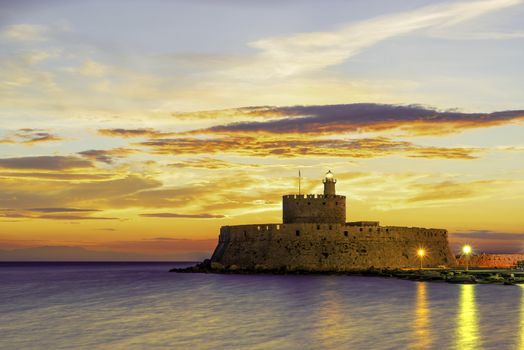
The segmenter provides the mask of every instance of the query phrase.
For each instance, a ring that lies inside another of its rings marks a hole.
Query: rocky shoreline
[[[209,273],[232,274],[263,274],[296,275],[345,275],[370,276],[388,278],[396,278],[414,281],[443,282],[457,284],[494,284],[507,285],[524,284],[524,271],[512,269],[471,269],[467,271],[463,269],[444,268],[440,269],[378,269],[372,268],[363,270],[341,271],[332,271],[304,270],[296,269],[290,270],[285,268],[277,269],[268,269],[261,266],[256,266],[252,269],[242,269],[235,265],[227,266],[206,259],[205,261],[194,266],[183,268],[175,268],[170,270],[170,272],[183,273]]]

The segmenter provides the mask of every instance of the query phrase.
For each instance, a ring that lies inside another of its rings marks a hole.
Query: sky
[[[524,252],[524,2],[520,0],[445,1],[404,0],[320,1],[295,0],[281,1],[199,0],[195,1],[98,1],[0,1],[0,259],[145,260],[192,260],[209,257],[215,246],[221,225],[281,222],[281,195],[297,192],[297,174],[300,169],[305,192],[322,193],[322,175],[330,169],[337,177],[337,193],[347,195],[348,221],[380,221],[381,225],[446,228],[454,251],[469,242],[476,252]]]

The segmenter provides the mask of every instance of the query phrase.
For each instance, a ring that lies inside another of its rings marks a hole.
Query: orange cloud
[[[29,209],[0,209],[0,218],[12,218],[35,219],[65,220],[113,220],[118,218],[110,217],[91,216],[92,212],[97,212],[100,210],[92,209],[64,208],[31,208]]]
[[[88,159],[108,164],[112,164],[115,158],[123,158],[129,155],[137,152],[137,150],[122,148],[115,148],[108,150],[89,150],[78,152],[78,154]]]
[[[99,129],[98,132],[101,135],[105,136],[120,137],[129,138],[148,137],[152,138],[163,137],[168,137],[173,135],[177,133],[166,133],[154,130],[149,128],[145,129],[131,129],[116,128],[112,129]]]
[[[501,125],[524,120],[524,110],[495,112],[491,113],[463,113],[437,110],[415,105],[404,106],[363,103],[357,104],[274,107],[255,107],[251,110],[247,108],[239,109],[239,115],[264,116],[270,119],[280,115],[282,118],[263,121],[247,121],[239,122],[190,131],[185,134],[201,134],[205,133],[218,134],[246,134],[259,133],[282,134],[339,134],[351,132],[373,132],[398,129],[410,135],[441,135],[459,132],[465,129],[487,127]]]
[[[260,165],[254,164],[244,164],[225,161],[208,157],[204,157],[202,158],[185,160],[180,162],[169,164],[170,167],[179,168],[193,168],[197,169],[201,168],[208,169],[227,169],[235,167],[260,167]]]
[[[419,146],[407,141],[397,141],[387,138],[340,139],[275,138],[258,135],[258,137],[252,136],[232,136],[210,139],[191,138],[151,139],[137,144],[151,148],[154,153],[166,155],[231,153],[246,156],[266,157],[271,156],[284,158],[295,157],[343,157],[366,158],[380,157],[392,155],[404,155],[408,157],[425,158],[468,159],[474,159],[481,150],[473,148],[455,148]]]
[[[187,218],[202,219],[206,219],[223,218],[226,216],[222,215],[210,214],[206,213],[200,214],[189,214],[169,213],[145,213],[139,215],[143,217],[165,218]]]
[[[44,130],[24,128],[13,133],[9,134],[4,138],[0,139],[0,143],[20,143],[24,144],[31,145],[38,143],[56,141],[62,141],[64,138],[59,137]]]
[[[91,162],[86,160],[71,156],[32,156],[30,157],[6,158],[0,159],[0,168],[17,169],[51,170],[61,170],[83,168],[89,168],[93,166]]]

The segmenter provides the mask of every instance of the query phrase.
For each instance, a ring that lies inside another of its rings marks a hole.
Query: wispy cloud
[[[143,217],[164,218],[174,218],[205,219],[209,219],[222,218],[226,217],[224,215],[210,214],[206,213],[196,214],[190,214],[170,213],[144,213],[139,215]]]
[[[27,128],[23,128],[18,130],[14,132],[8,133],[4,138],[0,139],[0,143],[20,143],[29,145],[33,145],[38,143],[56,141],[61,141],[64,139],[60,137],[45,130]]]
[[[436,147],[420,146],[410,142],[381,137],[375,138],[349,139],[318,139],[296,138],[266,138],[259,135],[250,137],[246,136],[233,136],[209,139],[189,138],[155,139],[144,141],[137,145],[149,147],[153,153],[165,155],[196,154],[208,154],[227,153],[247,156],[288,158],[299,157],[339,157],[370,158],[394,155],[404,155],[408,157],[427,158],[474,159],[480,149],[460,147]]]
[[[116,149],[104,150],[89,150],[78,152],[79,155],[84,157],[88,159],[108,164],[112,164],[116,158],[123,158],[127,156],[136,152],[136,150],[124,148],[114,148]]]
[[[252,63],[234,70],[234,74],[240,79],[251,78],[267,79],[279,77],[287,77],[307,73],[343,63],[367,48],[387,39],[428,28],[450,26],[495,11],[520,4],[521,0],[486,0],[455,3],[457,2],[428,6],[412,11],[383,16],[346,25],[332,31],[303,33],[262,39],[252,42],[250,46],[261,51],[252,59]]]
[[[29,208],[27,209],[0,209],[0,218],[12,218],[35,219],[62,220],[69,220],[73,221],[80,220],[115,220],[115,217],[92,216],[92,213],[100,210],[90,209],[66,208]]]
[[[168,164],[169,167],[178,168],[183,168],[206,169],[227,169],[243,167],[254,168],[260,167],[260,165],[251,163],[248,164],[244,163],[238,163],[227,161],[222,160],[209,157],[201,157],[203,158],[190,159],[175,163]]]
[[[60,170],[82,168],[89,168],[93,166],[91,162],[86,160],[71,156],[34,156],[30,157],[24,157],[4,158],[0,159],[0,168],[17,169],[53,170]]]
[[[160,137],[164,137],[171,136],[177,133],[167,133],[155,130],[150,128],[144,129],[133,129],[115,128],[113,129],[99,129],[98,132],[101,135],[105,136],[120,137],[128,138],[149,137],[154,137],[152,138]]]
[[[17,41],[25,41],[29,42],[34,41],[43,41],[47,40],[48,29],[44,26],[32,24],[16,24],[5,27],[1,33],[1,36],[10,40]]]

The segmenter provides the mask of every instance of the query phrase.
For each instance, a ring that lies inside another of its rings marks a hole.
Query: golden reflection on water
[[[430,328],[429,319],[429,312],[427,290],[427,283],[423,282],[419,282],[417,285],[417,291],[415,312],[414,333],[415,340],[414,344],[414,348],[419,349],[426,349],[431,347],[432,341],[432,336]]]
[[[475,349],[479,349],[480,347],[477,312],[475,298],[475,285],[467,284],[460,285],[460,291],[459,308],[456,327],[457,331],[456,338],[456,348],[462,350]]]
[[[330,288],[331,284],[329,280],[326,285],[327,289],[321,292],[322,301],[319,308],[318,321],[318,327],[314,335],[322,345],[322,348],[338,348],[344,344],[346,340],[350,338],[350,334],[351,328],[349,323],[348,314],[343,311],[341,297],[336,291]]]

